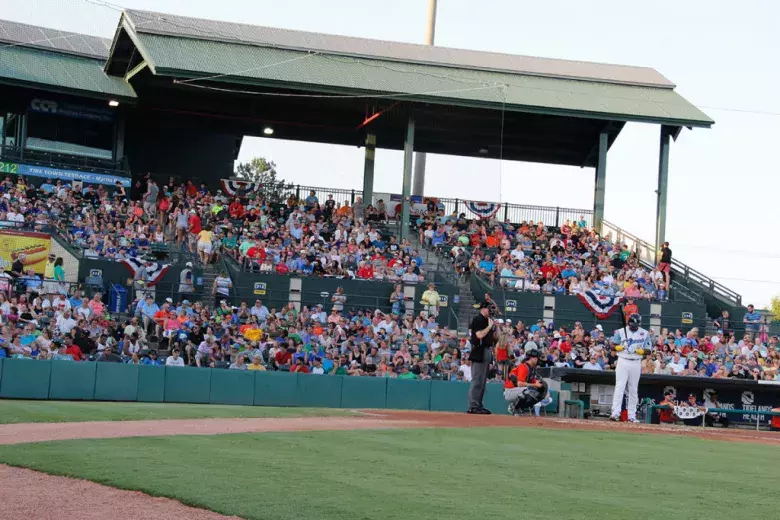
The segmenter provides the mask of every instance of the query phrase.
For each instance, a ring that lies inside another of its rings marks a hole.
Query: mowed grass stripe
[[[146,420],[219,418],[269,418],[331,416],[347,416],[356,415],[348,410],[307,408],[185,404],[165,403],[44,401],[0,400],[0,424],[43,422],[125,421]]]
[[[138,438],[89,441],[68,441],[0,447],[0,462],[178,499],[187,504],[252,519],[478,518],[655,519],[715,519],[762,515],[776,507],[772,498],[780,472],[780,450],[760,445],[711,441],[685,437],[585,431],[499,428],[384,430],[380,431],[269,433],[213,436]]]

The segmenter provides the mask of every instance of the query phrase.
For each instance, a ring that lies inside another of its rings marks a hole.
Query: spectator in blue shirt
[[[745,330],[749,332],[757,332],[759,329],[761,317],[759,313],[755,312],[753,305],[747,305],[747,311],[744,316],[743,321],[745,324]]]

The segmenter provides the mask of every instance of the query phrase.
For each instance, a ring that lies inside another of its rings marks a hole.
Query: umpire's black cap
[[[539,358],[541,354],[540,354],[539,350],[535,349],[532,349],[527,352],[526,351],[525,357],[527,358],[536,357],[534,358]]]
[[[479,305],[480,309],[491,308],[492,304],[490,303],[492,302],[484,301]]]

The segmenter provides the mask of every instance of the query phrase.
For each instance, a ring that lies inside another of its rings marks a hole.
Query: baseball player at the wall
[[[611,340],[618,357],[615,375],[616,379],[610,420],[619,421],[626,388],[628,388],[628,403],[627,410],[629,422],[637,423],[636,414],[638,399],[638,388],[641,371],[641,362],[642,356],[649,354],[652,347],[651,335],[648,331],[640,327],[641,321],[641,316],[637,314],[631,314],[627,321],[628,328],[624,327],[616,330]]]

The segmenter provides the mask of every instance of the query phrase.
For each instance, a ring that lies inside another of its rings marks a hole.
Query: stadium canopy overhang
[[[65,89],[97,96],[121,96],[135,101],[134,112],[154,112],[225,134],[265,136],[270,128],[274,138],[367,147],[363,196],[370,200],[373,183],[374,147],[404,150],[404,220],[408,219],[412,151],[596,168],[594,224],[600,230],[603,214],[607,153],[627,121],[660,125],[657,241],[663,241],[665,230],[666,181],[670,142],[684,128],[708,128],[715,122],[674,91],[675,85],[652,68],[557,60],[355,38],[214,21],[143,11],[125,10],[111,42],[85,36],[75,49],[64,48],[78,35],[52,38],[55,56],[37,51],[34,60],[49,60],[42,76],[18,75],[31,55],[25,43],[4,48],[22,66],[6,70],[0,65],[0,82]],[[80,80],[61,68],[88,71]]]
[[[108,75],[127,78],[148,107],[214,119],[214,124],[241,128],[246,135],[261,135],[271,125],[277,138],[349,145],[364,145],[366,133],[375,134],[378,148],[404,149],[409,118],[415,121],[414,150],[423,152],[593,167],[597,166],[600,135],[606,133],[609,147],[628,120],[676,127],[709,127],[713,121],[674,91],[674,85],[652,69],[535,58],[361,39],[220,22],[129,9],[122,14],[104,69]]]

